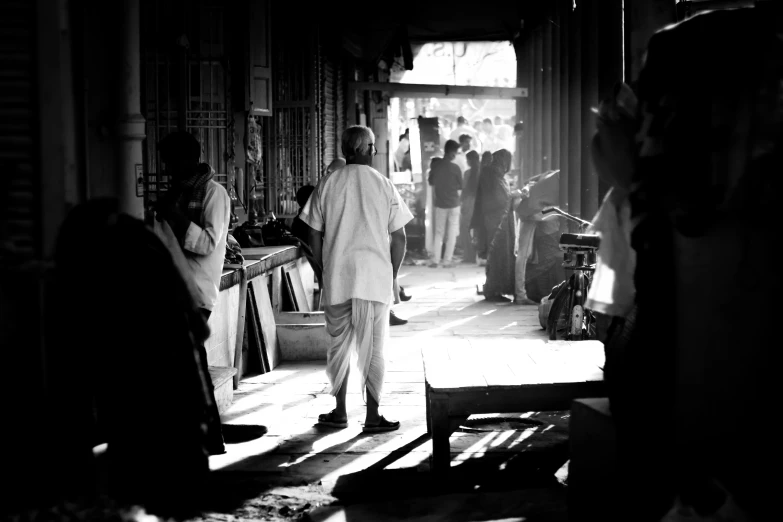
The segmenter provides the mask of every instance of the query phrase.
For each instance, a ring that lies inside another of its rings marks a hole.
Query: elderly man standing
[[[383,348],[388,332],[390,305],[393,299],[393,289],[405,253],[406,239],[404,227],[413,217],[391,181],[370,166],[376,152],[372,130],[363,126],[351,126],[342,134],[342,149],[347,165],[322,178],[304,209],[300,218],[310,227],[310,244],[316,259],[323,267],[326,327],[332,339],[327,356],[327,372],[336,401],[336,409],[319,416],[319,424],[339,428],[347,427],[346,393],[352,353],[357,352],[363,392],[366,396],[367,408],[363,432],[393,431],[399,428],[400,423],[386,419],[379,412],[385,369]]]

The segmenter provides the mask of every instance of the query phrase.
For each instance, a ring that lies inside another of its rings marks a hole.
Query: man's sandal
[[[381,416],[378,424],[369,425],[365,424],[363,428],[363,432],[368,433],[373,433],[393,431],[400,428],[400,421],[390,421]]]
[[[319,415],[317,424],[319,425],[337,428],[347,428],[348,424],[347,419],[345,421],[341,421],[335,420],[335,410],[333,410],[328,413]]]

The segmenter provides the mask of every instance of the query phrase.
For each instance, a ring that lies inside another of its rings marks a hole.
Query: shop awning
[[[376,61],[388,56],[404,56],[411,51],[411,44],[428,42],[467,41],[513,41],[521,31],[525,18],[537,18],[547,0],[481,0],[431,1],[423,0],[419,2],[379,3],[355,3],[346,2],[330,7],[326,16],[332,21],[331,25],[343,35],[344,46],[360,58],[370,61]]]

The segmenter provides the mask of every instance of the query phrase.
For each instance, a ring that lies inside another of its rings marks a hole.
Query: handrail
[[[552,169],[554,170],[549,170],[532,176],[529,178],[527,183],[536,182],[540,180],[543,177],[547,175],[552,174],[559,173],[561,169]]]
[[[577,223],[582,227],[589,227],[592,223],[590,222],[569,214],[556,207],[547,207],[541,211],[544,216],[548,214],[554,213],[561,217],[562,217]]]

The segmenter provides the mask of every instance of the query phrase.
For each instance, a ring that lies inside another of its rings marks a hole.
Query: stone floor
[[[535,307],[488,303],[476,294],[476,286],[484,282],[484,269],[473,265],[459,265],[451,269],[403,266],[399,280],[413,300],[394,307],[398,316],[409,319],[409,324],[391,328],[391,338],[386,349],[387,374],[381,413],[402,423],[400,431],[366,436],[360,431],[365,409],[355,371],[349,382],[349,428],[341,430],[315,427],[318,414],[332,410],[333,402],[322,362],[284,363],[268,374],[243,379],[223,422],[242,424],[262,424],[268,427],[268,435],[250,442],[229,445],[227,453],[210,459],[215,485],[215,503],[206,519],[224,520],[250,518],[271,520],[296,518],[320,505],[342,505],[486,491],[521,490],[521,498],[529,495],[531,513],[547,514],[539,519],[562,520],[565,512],[564,478],[568,456],[567,433],[568,412],[522,412],[513,415],[533,419],[528,429],[471,433],[459,432],[452,435],[452,472],[447,480],[434,480],[429,471],[431,444],[426,435],[423,374],[420,347],[434,343],[462,343],[469,346],[473,339],[544,339]]]

